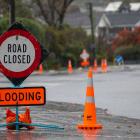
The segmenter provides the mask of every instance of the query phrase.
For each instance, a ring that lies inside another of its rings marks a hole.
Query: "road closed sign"
[[[4,67],[11,71],[16,72],[24,71],[29,68],[32,64],[35,58],[35,50],[32,43],[26,38],[22,36],[14,36],[7,38],[1,45],[1,51],[4,53],[1,53],[1,62]],[[8,47],[5,47],[6,46]]]
[[[46,97],[45,88],[43,87],[26,87],[22,88],[0,88],[0,106],[25,106],[40,105],[44,105],[46,101]]]
[[[36,69],[40,62],[41,58],[41,50],[40,45],[33,35],[32,35],[28,32],[24,30],[18,29],[13,29],[15,30],[10,30],[4,33],[0,38],[0,67],[2,71],[4,74],[5,75],[12,78],[22,78],[27,76],[30,74]]]
[[[89,57],[89,55],[87,51],[85,50],[87,49],[83,49],[83,50],[80,56],[83,60],[87,60]]]

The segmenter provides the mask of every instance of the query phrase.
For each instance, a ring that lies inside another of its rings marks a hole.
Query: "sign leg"
[[[18,112],[18,106],[16,106],[16,128],[17,132],[19,129],[19,125]]]

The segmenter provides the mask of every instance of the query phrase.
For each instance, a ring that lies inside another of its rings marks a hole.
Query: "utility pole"
[[[90,48],[92,52],[93,50],[93,59],[97,58],[96,57],[96,50],[95,46],[96,48],[95,43],[94,32],[94,28],[93,15],[93,4],[91,2],[87,3],[87,4],[89,12],[89,15],[91,27],[91,41]]]
[[[89,11],[89,15],[91,27],[91,33],[92,39],[92,43],[94,43],[94,29],[93,16],[93,7],[92,9],[93,6],[91,2],[90,2],[88,3],[87,3]]]
[[[10,25],[14,23],[15,21],[15,0],[10,0],[8,1],[9,3],[9,23]]]

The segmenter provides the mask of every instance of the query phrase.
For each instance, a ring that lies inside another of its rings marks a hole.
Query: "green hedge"
[[[45,26],[40,23],[32,19],[22,18],[16,18],[16,21],[23,23],[24,27],[32,33],[41,43],[42,44],[44,44],[45,34],[44,27]],[[9,22],[8,18],[2,18],[4,19],[0,19],[0,34],[1,34],[7,30],[9,26]]]
[[[87,46],[89,39],[89,38],[84,30],[80,28],[71,28],[67,26],[66,26],[62,29],[61,30],[53,27],[48,27],[43,25],[35,20],[31,19],[23,18],[17,18],[17,22],[18,21],[22,22],[26,29],[30,31],[41,43],[42,44],[49,49],[50,53],[50,56],[44,62],[44,67],[48,69],[58,69],[62,67],[66,67],[68,62],[68,59],[71,59],[72,61],[73,66],[77,67],[80,63],[80,54],[85,47]],[[0,34],[1,34],[5,31],[6,31],[9,25],[8,20],[9,19],[5,18],[0,20]]]
[[[51,68],[55,68],[57,69],[61,67],[66,67],[68,62],[68,59],[71,59],[72,61],[73,66],[75,66],[75,67],[79,65],[80,55],[81,51],[82,53],[83,48],[85,48],[87,44],[88,37],[84,31],[80,28],[75,28],[65,27],[61,30],[52,27],[48,27],[47,29],[46,40],[47,45],[48,43],[49,50],[51,54],[48,61],[48,67]]]
[[[132,45],[125,47],[121,47],[117,49],[116,48],[115,55],[119,55],[118,54],[123,56],[124,58],[124,60],[140,60],[140,45],[133,46]]]

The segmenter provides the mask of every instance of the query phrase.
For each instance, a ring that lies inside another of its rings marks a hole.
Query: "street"
[[[94,79],[93,77],[94,83],[95,95],[96,107],[109,110],[108,111],[108,113],[121,116],[127,116],[127,117],[140,119],[140,106],[139,102],[140,96],[140,88],[139,84],[140,78],[140,69],[139,64],[138,66],[122,67],[115,69],[110,72],[104,74],[100,73],[94,74]],[[73,74],[69,75],[65,72],[66,73],[56,74],[50,74],[47,72],[45,72],[41,75],[36,74],[32,74],[31,76],[26,79],[22,86],[43,86],[46,88],[47,94],[46,92],[47,101],[53,101],[64,102],[73,103],[84,104],[85,100],[86,91],[87,79],[87,73],[78,71]],[[4,77],[0,77],[0,83],[1,81],[0,87],[12,87],[12,84]]]
[[[132,118],[136,118],[140,119],[140,106],[139,102],[140,96],[140,88],[139,84],[140,78],[140,70],[138,66],[136,67],[124,68],[123,67],[121,71],[114,71],[103,74],[101,73],[94,74],[94,82],[95,96],[96,106],[105,109],[107,109],[110,114],[112,114],[122,116],[126,116]],[[87,73],[85,72],[80,72],[70,75],[65,74],[63,75],[47,75],[47,73],[42,74],[44,75],[38,76],[33,76],[28,78],[23,86],[45,86],[47,91],[47,100],[63,102],[76,103],[84,104],[85,100],[86,91],[87,79]]]
[[[72,74],[68,75],[66,71],[56,72],[55,71],[45,72],[41,75],[38,74],[37,71],[27,78],[22,86],[34,86],[32,87],[40,86],[44,86],[46,89],[46,94],[47,100],[46,105],[42,106],[35,107],[31,107],[31,114],[33,123],[54,124],[64,128],[64,130],[50,130],[40,129],[36,127],[34,131],[27,131],[23,130],[19,132],[13,131],[5,131],[6,128],[1,128],[0,136],[2,137],[1,140],[11,140],[15,139],[22,140],[44,140],[48,139],[59,140],[59,139],[66,140],[64,139],[73,140],[91,140],[95,139],[102,140],[129,140],[140,139],[139,131],[140,129],[139,125],[140,113],[139,103],[140,93],[139,85],[140,77],[139,75],[140,71],[140,65],[133,66],[128,66],[114,67],[110,67],[108,73],[104,73],[99,72],[94,75],[94,82],[95,96],[97,111],[97,120],[104,126],[103,130],[97,131],[90,131],[80,132],[75,129],[77,124],[81,122],[82,120],[81,116],[84,108],[80,104],[84,105],[86,92],[87,78],[87,70],[82,70],[84,71],[77,70]],[[3,76],[1,74],[0,83],[0,87],[13,87],[11,83]],[[5,108],[1,107],[1,123],[5,123]],[[25,107],[19,107],[20,113],[25,111]]]
[[[0,140],[140,140],[140,47],[140,4],[139,0],[60,0],[24,0],[0,0]]]

